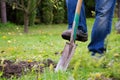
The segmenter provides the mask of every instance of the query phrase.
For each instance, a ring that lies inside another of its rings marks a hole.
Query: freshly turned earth
[[[12,76],[20,77],[21,76],[24,74],[25,74],[29,71],[31,71],[34,67],[34,71],[38,73],[38,72],[43,73],[45,67],[49,67],[51,63],[55,68],[55,63],[50,59],[48,59],[42,62],[32,61],[24,61],[16,62],[8,60],[3,60],[5,61],[0,60],[0,64],[1,62],[0,67],[0,72],[4,72],[2,73],[4,74],[0,75],[2,77],[10,78]]]

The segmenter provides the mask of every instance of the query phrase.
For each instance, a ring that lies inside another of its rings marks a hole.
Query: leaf
[[[0,78],[3,74],[3,71],[0,71]]]

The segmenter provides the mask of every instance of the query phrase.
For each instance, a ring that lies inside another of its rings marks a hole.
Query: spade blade
[[[56,72],[60,70],[65,71],[66,71],[67,68],[74,53],[76,48],[76,44],[72,44],[67,42],[62,53],[62,55],[55,69]]]

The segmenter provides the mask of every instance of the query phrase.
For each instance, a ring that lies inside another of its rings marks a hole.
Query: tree
[[[8,3],[9,4],[11,5],[13,9],[17,9],[23,11],[24,15],[24,32],[27,33],[28,33],[29,19],[30,15],[35,11],[37,6],[40,2],[40,0],[6,0]],[[34,4],[33,6],[33,2],[35,2]],[[31,6],[32,4],[32,8]]]
[[[5,0],[1,0],[0,2],[1,6],[1,21],[2,23],[6,23],[7,22],[6,9],[6,2],[3,1]]]

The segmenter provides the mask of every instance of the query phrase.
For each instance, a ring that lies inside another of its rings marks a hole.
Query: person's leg
[[[105,49],[104,44],[105,39],[110,32],[111,32],[112,20],[113,15],[114,11],[114,7],[115,7],[116,0],[95,0],[96,4],[95,8],[96,12],[96,16],[92,31],[91,37],[91,41],[89,45],[88,46],[89,51],[96,53],[100,53],[100,54],[104,53]]]
[[[73,22],[74,18],[74,16],[76,8],[77,2],[79,0],[66,0],[67,9],[68,13],[68,29],[71,29],[72,27]],[[78,29],[84,31],[82,32],[87,32],[86,18],[84,5],[84,1],[81,8],[80,18],[79,16],[79,22]]]
[[[62,34],[62,38],[68,40],[70,40],[70,37],[71,35],[73,22],[75,13],[77,2],[79,0],[66,0],[67,9],[68,15],[68,30],[64,31]],[[86,19],[84,6],[84,2],[83,1],[80,14],[78,27],[76,40],[84,42],[87,41],[88,35],[87,34],[87,30]]]

